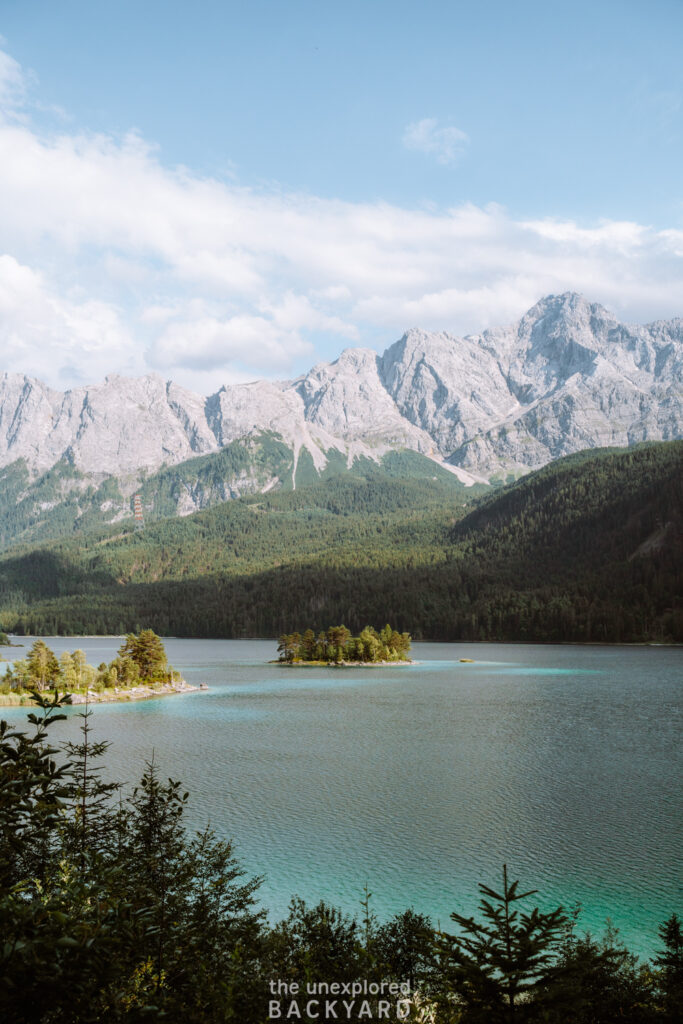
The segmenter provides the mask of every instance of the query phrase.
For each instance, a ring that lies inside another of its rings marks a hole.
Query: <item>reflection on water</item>
[[[680,851],[683,846],[680,703],[682,651],[668,648],[594,648],[517,645],[415,645],[416,666],[381,669],[286,668],[266,663],[276,655],[273,641],[166,641],[170,659],[190,682],[208,681],[209,691],[133,704],[99,706],[95,712],[96,737],[113,741],[107,760],[113,775],[133,782],[152,753],[164,774],[181,779],[192,795],[190,821],[199,828],[209,819],[217,832],[233,839],[248,871],[267,875],[262,898],[276,916],[284,913],[292,893],[313,901],[323,897],[356,912],[364,882],[368,881],[379,917],[411,905],[447,925],[450,910],[473,911],[479,882],[496,883],[503,861],[526,888],[538,888],[542,904],[581,901],[584,925],[600,930],[608,913],[634,948],[649,952],[656,941],[656,926],[674,910],[682,912]],[[82,646],[94,664],[114,656],[119,639],[48,640],[56,651]],[[74,711],[53,733],[65,738],[78,726]],[[3,717],[19,718],[26,712],[3,708]]]

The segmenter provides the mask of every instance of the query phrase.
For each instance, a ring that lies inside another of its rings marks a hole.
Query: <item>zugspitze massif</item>
[[[332,454],[351,463],[355,457],[381,458],[388,450],[411,449],[444,464],[467,482],[521,474],[580,449],[683,437],[683,319],[676,319],[637,326],[621,323],[602,307],[572,293],[543,298],[515,324],[462,338],[412,329],[380,356],[368,349],[348,349],[332,364],[320,364],[296,380],[228,386],[205,398],[153,375],[133,380],[110,375],[103,383],[60,392],[19,374],[4,374],[0,381],[0,466],[21,465],[27,488],[53,466],[69,466],[71,492],[113,476],[127,498],[144,476],[248,438],[252,449],[260,435],[275,436],[292,454],[285,472],[294,478],[302,455],[320,472]],[[282,472],[242,469],[217,498],[281,485]],[[188,493],[176,508],[186,513],[207,503],[201,495]]]

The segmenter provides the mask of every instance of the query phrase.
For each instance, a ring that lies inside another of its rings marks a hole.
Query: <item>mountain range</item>
[[[5,373],[0,378],[0,507],[24,510],[13,519],[0,522],[4,542],[40,534],[41,524],[53,533],[85,516],[108,522],[132,516],[131,495],[143,488],[145,509],[152,509],[165,485],[164,514],[186,514],[239,495],[296,487],[303,474],[307,480],[362,459],[378,462],[399,449],[415,452],[458,477],[466,485],[513,479],[578,450],[683,438],[683,318],[635,326],[622,323],[605,309],[572,292],[543,298],[515,324],[464,337],[412,329],[380,355],[365,348],[346,349],[335,362],[320,364],[295,380],[229,385],[206,398],[154,375],[133,379],[110,375],[101,383],[60,392],[24,375]]]

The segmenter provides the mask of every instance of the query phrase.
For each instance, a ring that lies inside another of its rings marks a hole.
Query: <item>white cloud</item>
[[[208,316],[195,320],[180,320],[169,323],[151,346],[149,357],[153,366],[165,370],[186,366],[196,370],[213,370],[235,362],[242,362],[261,370],[264,375],[287,370],[293,357],[312,353],[312,345],[303,340],[296,329],[287,330],[281,327],[273,320],[263,316],[241,314],[223,320]]]
[[[301,335],[304,330],[330,331],[341,338],[358,339],[358,332],[354,325],[314,307],[307,297],[287,292],[277,304],[264,299],[259,305],[259,314],[239,314],[221,317],[201,308],[201,303],[191,302],[187,308],[166,306],[150,306],[143,312],[145,323],[165,325],[149,350],[150,363],[161,369],[190,367],[206,371],[235,363],[246,364],[266,374],[285,372],[291,367],[292,359],[299,357],[314,358],[314,346]]]
[[[549,218],[519,221],[495,204],[447,209],[407,209],[381,202],[352,203],[306,195],[255,191],[162,165],[158,152],[135,134],[124,137],[40,132],[27,119],[0,118],[0,254],[0,338],[4,339],[0,368],[28,371],[60,385],[71,372],[91,381],[109,371],[142,372],[150,368],[209,391],[227,380],[291,374],[298,366],[337,354],[346,344],[389,343],[412,325],[464,334],[516,318],[543,295],[576,289],[632,321],[682,314],[683,236],[677,226],[660,232],[636,223],[607,221],[586,225]],[[5,60],[5,79],[16,84],[17,66]]]
[[[424,153],[435,158],[438,163],[445,165],[455,164],[462,156],[470,142],[467,134],[454,126],[448,125],[440,127],[437,118],[426,118],[412,123],[406,127],[403,137],[403,143],[406,148]]]
[[[144,372],[144,365],[133,341],[113,305],[93,299],[79,302],[57,294],[38,272],[22,264],[9,254],[0,254],[0,348],[4,370],[28,374],[56,384],[61,384],[103,376],[112,368],[110,361],[116,353],[116,365],[133,374]]]

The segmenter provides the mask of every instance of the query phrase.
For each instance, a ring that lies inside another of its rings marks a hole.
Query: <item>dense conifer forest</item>
[[[164,635],[223,637],[278,636],[307,624],[317,633],[336,620],[357,633],[369,622],[389,622],[419,639],[609,642],[683,641],[683,441],[582,453],[559,461],[491,494],[468,500],[464,487],[441,472],[436,479],[401,475],[400,459],[391,474],[369,465],[361,476],[338,475],[291,491],[241,498],[184,518],[165,518],[136,533],[130,528],[103,527],[80,537],[7,552],[0,561],[0,628],[6,632],[37,634],[126,633],[147,626]]]
[[[349,915],[323,901],[312,907],[293,895],[287,918],[271,922],[259,902],[259,884],[236,859],[230,842],[220,841],[209,829],[189,835],[182,822],[188,797],[177,780],[163,781],[151,762],[135,791],[125,794],[101,773],[107,744],[96,741],[91,710],[82,712],[82,741],[56,745],[61,699],[38,694],[29,732],[0,723],[0,1020],[9,1024],[105,1024],[171,1021],[186,1024],[264,1024],[269,1020],[404,1020],[429,1024],[680,1024],[683,1001],[683,928],[674,911],[660,926],[653,960],[642,963],[624,947],[612,927],[601,938],[582,932],[579,911],[539,909],[534,891],[523,891],[502,865],[501,878],[481,887],[480,913],[468,919],[454,911],[440,927],[411,907],[381,923],[373,912],[371,891],[359,892],[359,915]]]

